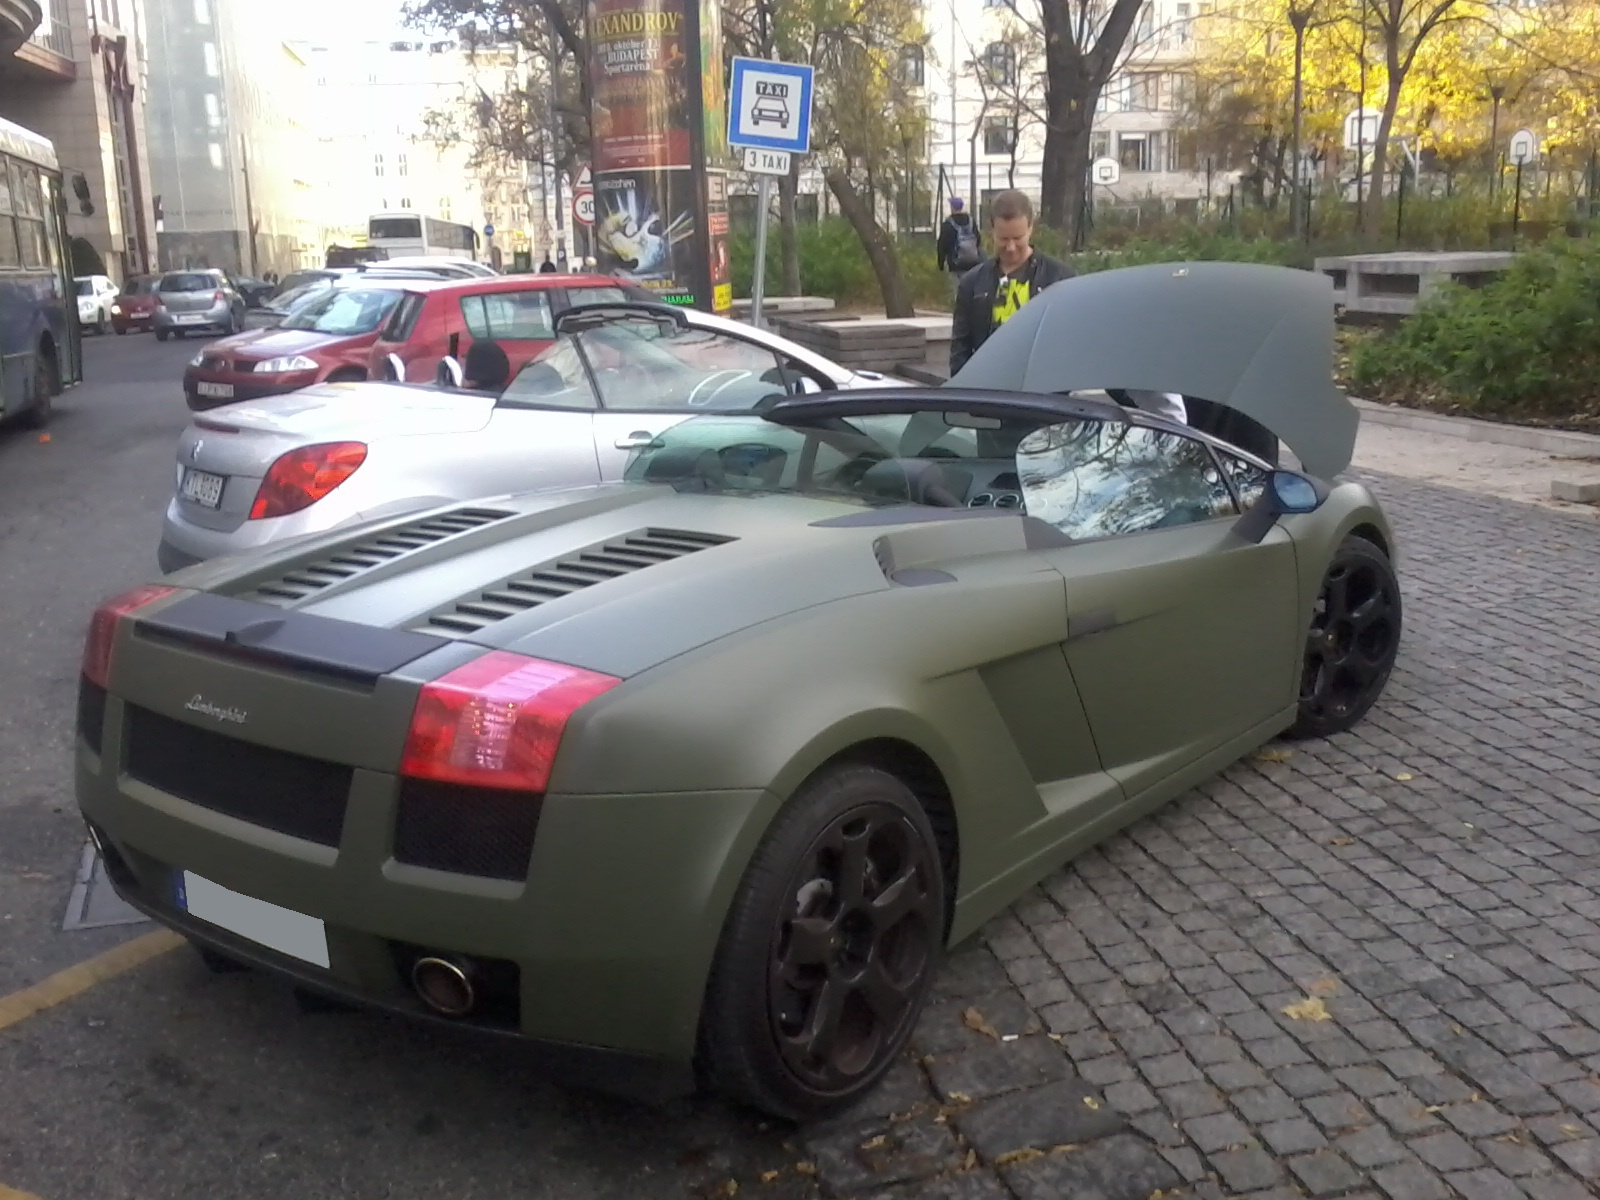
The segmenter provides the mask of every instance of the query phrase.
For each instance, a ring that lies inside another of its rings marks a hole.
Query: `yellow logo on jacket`
[[[1017,313],[1029,301],[1031,294],[1031,283],[1025,280],[1008,280],[1003,286],[997,287],[993,312],[994,324],[997,328]]]

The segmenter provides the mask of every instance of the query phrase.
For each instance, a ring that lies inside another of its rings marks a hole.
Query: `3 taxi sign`
[[[729,145],[800,154],[809,151],[814,72],[811,66],[739,57],[732,60],[729,111]]]

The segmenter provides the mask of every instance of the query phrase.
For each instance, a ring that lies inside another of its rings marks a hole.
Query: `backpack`
[[[965,223],[954,223],[957,235],[956,246],[951,262],[955,268],[965,271],[977,266],[983,261],[983,257],[976,228],[970,219]]]

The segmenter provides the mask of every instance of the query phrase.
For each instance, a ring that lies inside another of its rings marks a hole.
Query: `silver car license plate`
[[[198,381],[196,385],[198,395],[210,398],[232,398],[234,394],[234,385],[202,381]]]
[[[327,969],[330,963],[325,924],[319,919],[236,892],[192,872],[184,871],[175,874],[175,899],[178,908],[201,920],[268,948]]]
[[[197,325],[205,323],[206,319],[206,314],[179,314],[174,319],[177,324],[188,325]]]
[[[219,508],[226,477],[186,467],[180,488],[183,497],[202,506],[213,509]]]

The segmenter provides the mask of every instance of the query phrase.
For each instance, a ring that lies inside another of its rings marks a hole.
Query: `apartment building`
[[[147,108],[153,188],[159,199],[160,228],[157,236],[162,267],[214,266],[257,277],[321,263],[328,238],[322,210],[327,203],[317,186],[318,143],[312,121],[323,119],[309,94],[310,68],[302,53],[283,38],[281,12],[251,0],[145,0],[150,31],[151,84]]]
[[[115,280],[149,269],[156,255],[144,104],[148,79],[143,0],[0,0],[0,114],[52,140],[70,184],[68,228],[81,269],[87,269],[90,250]]]

